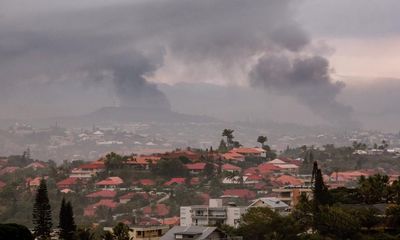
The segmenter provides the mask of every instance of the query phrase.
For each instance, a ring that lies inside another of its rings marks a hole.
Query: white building
[[[230,206],[223,206],[222,199],[209,199],[209,205],[204,205],[184,206],[180,208],[180,226],[214,226],[220,224],[225,224],[234,227],[238,227],[241,216],[246,212],[246,207]]]

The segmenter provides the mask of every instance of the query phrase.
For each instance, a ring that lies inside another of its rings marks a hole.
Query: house
[[[47,166],[48,165],[43,162],[37,161],[35,161],[30,164],[26,166],[25,165],[25,169],[31,168],[32,169],[35,171],[39,169],[45,169]]]
[[[105,167],[104,162],[100,161],[95,161],[97,162],[94,162],[87,164],[80,165],[79,167],[72,170],[70,176],[70,177],[79,178],[91,178],[91,177],[96,175],[101,172],[105,171]]]
[[[94,199],[97,198],[108,198],[112,199],[116,196],[117,192],[112,190],[100,190],[86,195],[86,198]]]
[[[176,185],[185,184],[186,179],[184,178],[171,178],[170,180],[164,183],[164,186],[172,186]]]
[[[198,174],[205,170],[206,163],[202,162],[197,162],[199,163],[193,163],[185,164],[185,167],[188,169],[191,174]]]
[[[274,211],[275,212],[282,214],[286,214],[290,209],[289,205],[279,199],[275,197],[267,197],[263,198],[260,198],[253,201],[249,206],[250,207],[267,207]]]
[[[223,164],[222,167],[222,171],[227,172],[233,173],[236,172],[241,172],[242,169],[240,167],[227,163],[228,164]]]
[[[129,230],[129,239],[136,240],[158,240],[165,234],[166,234],[169,229],[170,228],[166,225],[159,225],[155,226],[155,225],[148,226],[138,225],[140,226],[130,227]],[[113,232],[113,228],[109,227],[106,227],[102,230],[106,231]]]
[[[117,207],[118,203],[117,203],[110,199],[101,199],[100,201],[94,204],[87,206],[84,210],[84,216],[95,216],[96,212],[96,211],[99,207],[103,207],[111,209],[113,209]]]
[[[199,205],[185,206],[181,206],[180,211],[180,225],[185,227],[194,226],[208,226],[212,225],[225,224],[233,227],[237,227],[239,223],[241,216],[246,212],[246,207],[228,206],[224,206],[222,199],[210,199],[208,205]]]
[[[172,228],[165,234],[165,235],[160,238],[160,240],[186,240],[190,239],[197,240],[212,240],[229,239],[229,238],[226,233],[220,230],[216,227],[196,226],[184,227],[186,226],[176,226]]]
[[[312,199],[312,188],[309,186],[302,186],[298,187],[286,186],[287,187],[275,188],[277,189],[272,189],[272,192],[276,193],[278,199],[284,202],[288,205],[292,207],[296,206],[302,194],[305,194],[308,199]]]
[[[9,174],[13,173],[20,169],[20,167],[10,166],[8,167],[6,167],[0,170],[0,176],[2,175]]]
[[[292,174],[295,175],[298,173],[299,165],[293,164],[294,163],[289,163],[280,159],[275,159],[273,160],[268,162],[268,164],[271,164],[280,168],[280,172],[288,174]]]
[[[150,179],[142,179],[138,180],[137,182],[134,182],[142,186],[155,186],[156,184],[156,182],[154,180]]]
[[[168,218],[164,218],[161,220],[161,224],[165,225],[170,227],[177,226],[180,224],[180,217],[176,216]]]
[[[245,161],[245,156],[241,154],[234,152],[227,152],[229,153],[222,154],[222,158],[225,160],[235,162],[241,162]]]
[[[157,156],[134,156],[125,163],[129,166],[131,166],[136,169],[146,169],[146,170],[150,169],[150,165],[152,164],[156,164],[160,159],[161,161],[161,157]]]
[[[100,181],[95,184],[98,188],[106,190],[109,189],[117,189],[124,183],[122,179],[119,177],[108,177],[107,179]]]
[[[235,148],[230,151],[231,152],[239,153],[240,154],[245,156],[246,157],[266,157],[266,150],[257,147],[251,148],[239,147],[241,148]]]
[[[274,174],[274,175],[282,173],[281,172],[282,168],[280,166],[272,164],[268,162],[257,165],[257,168],[260,174],[265,175]]]
[[[170,208],[166,205],[162,203],[158,203],[160,204],[156,204],[155,207],[148,206],[143,208],[142,210],[143,214],[149,215],[151,216],[164,217],[168,215],[170,211]]]
[[[62,190],[65,189],[70,189],[77,185],[79,183],[79,179],[78,178],[74,178],[70,177],[68,178],[58,182],[57,185],[58,189]]]
[[[292,186],[300,186],[304,185],[304,181],[301,179],[288,175],[280,175],[282,176],[275,177],[271,177],[270,179],[272,183],[274,183],[279,186],[285,186],[289,185]]]
[[[37,177],[33,179],[29,178],[26,181],[27,186],[31,191],[35,191],[39,186],[42,179],[45,178],[43,179],[48,179],[48,176],[44,176],[46,177]]]
[[[223,192],[223,196],[220,197],[228,198],[230,197],[237,198],[241,198],[247,200],[251,200],[255,198],[256,197],[256,193],[250,190],[246,189],[228,189]]]
[[[119,202],[123,204],[125,204],[129,202],[131,200],[136,196],[139,196],[143,198],[144,199],[149,199],[150,197],[150,195],[146,192],[130,192],[125,194],[120,197],[119,198]]]

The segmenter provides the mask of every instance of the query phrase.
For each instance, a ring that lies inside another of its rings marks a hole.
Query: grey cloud
[[[167,52],[173,59],[179,59],[183,64],[182,68],[199,66],[213,68],[227,76],[234,70],[244,68],[255,56],[264,55],[250,73],[249,77],[255,87],[261,85],[278,90],[286,95],[293,95],[310,108],[315,109],[332,122],[342,122],[350,116],[350,109],[338,103],[335,99],[342,87],[330,80],[327,61],[320,57],[300,58],[304,55],[312,55],[306,48],[312,44],[311,38],[294,17],[295,6],[291,0],[254,0],[250,1],[234,0],[190,0],[186,1],[174,0],[119,1],[114,4],[98,5],[94,2],[92,6],[86,4],[82,7],[71,8],[54,5],[53,1],[42,0],[40,4],[53,6],[24,12],[24,16],[18,15],[17,11],[7,15],[4,22],[0,24],[0,69],[3,74],[0,84],[18,88],[20,82],[32,82],[45,85],[60,81],[80,81],[84,85],[112,83],[121,104],[139,106],[169,108],[168,100],[155,85],[148,82],[146,78],[153,75],[161,67],[168,64],[164,58]],[[110,73],[102,76],[100,81],[94,76],[103,71]],[[7,4],[16,6],[15,1],[8,1]],[[30,1],[25,1],[27,6],[35,4]]]

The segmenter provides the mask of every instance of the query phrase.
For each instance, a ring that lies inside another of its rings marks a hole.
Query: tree
[[[118,223],[113,229],[113,233],[115,237],[115,240],[130,240],[129,233],[130,230],[128,226],[122,223]]]
[[[222,136],[225,137],[226,137],[226,141],[228,146],[228,148],[232,147],[234,137],[233,134],[234,130],[230,129],[224,129],[222,133]]]
[[[269,208],[265,207],[254,207],[249,209],[247,213],[243,215],[242,220],[240,224],[238,229],[238,233],[244,237],[244,239],[262,240],[266,239],[283,240],[287,240],[298,239],[297,235],[300,233],[300,228],[296,221],[290,216],[284,217],[273,211]]]
[[[94,232],[93,234],[89,228],[80,228],[79,230],[78,228],[77,235],[77,239],[80,240],[95,240]]]
[[[357,218],[350,212],[342,208],[338,207],[323,207],[319,214],[319,220],[317,223],[317,230],[320,235],[332,238],[333,239],[354,239],[354,236],[360,232],[360,224]]]
[[[360,177],[359,182],[359,192],[364,200],[365,204],[372,204],[384,202],[388,202],[387,201],[389,197],[389,177],[385,175],[375,174],[377,175],[369,176],[370,177],[366,178],[363,176]]]
[[[264,148],[264,143],[268,141],[268,138],[265,136],[258,136],[257,141],[259,143],[260,143],[262,148]]]
[[[49,201],[46,183],[45,179],[41,179],[40,184],[38,188],[33,209],[33,216],[34,234],[37,239],[42,240],[46,240],[50,239],[50,234],[52,230],[52,226],[51,207]]]
[[[213,163],[207,162],[204,168],[204,176],[205,176],[209,179],[213,178],[213,177],[215,174],[215,167]]]
[[[127,161],[127,157],[124,157],[120,155],[113,152],[112,152],[106,155],[105,163],[104,161],[105,165],[107,171],[116,169],[120,169],[122,168],[124,163]]]
[[[221,139],[218,149],[219,152],[224,153],[228,151],[228,148],[226,142],[225,143],[224,139]]]
[[[59,216],[59,223],[60,233],[59,235],[60,239],[67,240],[73,240],[75,235],[76,229],[76,227],[73,215],[73,210],[70,202],[65,202],[65,200],[63,197],[62,201]]]
[[[152,172],[160,176],[167,177],[185,177],[189,175],[188,169],[184,166],[180,160],[176,159],[170,159],[172,160],[164,159],[159,160],[156,165],[151,168]]]
[[[314,201],[316,205],[316,206],[329,204],[330,200],[328,189],[325,185],[323,179],[322,173],[320,169],[317,169],[315,177],[314,189],[313,190]]]
[[[28,228],[22,225],[14,224],[0,224],[0,240],[16,239],[17,240],[34,240],[34,238]]]
[[[110,232],[110,231],[106,231],[102,234],[101,238],[102,236],[102,240],[115,240],[113,233]]]

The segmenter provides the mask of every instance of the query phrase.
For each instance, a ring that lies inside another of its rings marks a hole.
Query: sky
[[[313,124],[320,123],[342,126],[356,126],[393,131],[400,129],[397,125],[400,109],[396,104],[400,97],[397,93],[400,88],[400,31],[398,27],[400,2],[395,0],[324,0],[254,0],[250,1],[230,0],[122,0],[108,1],[102,0],[62,1],[40,0],[0,0],[0,102],[1,118],[32,118],[83,114],[104,106],[123,106],[145,108],[151,110],[165,109],[194,114],[206,114],[226,120],[265,119]]]

